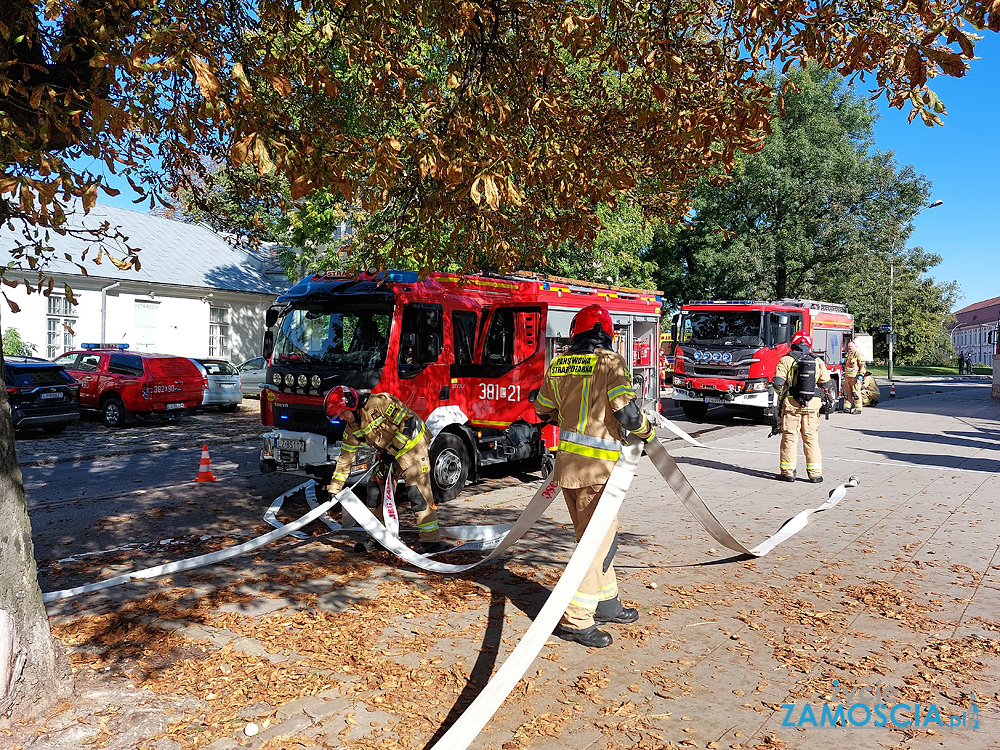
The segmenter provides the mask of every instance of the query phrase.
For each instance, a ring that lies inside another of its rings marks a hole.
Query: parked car
[[[228,361],[216,359],[191,359],[201,372],[203,379],[203,406],[219,406],[222,411],[235,411],[242,401],[241,378],[236,368]]]
[[[134,417],[153,419],[166,419],[180,417],[201,405],[203,390],[203,379],[200,370],[189,358],[148,352],[127,352],[128,344],[111,345],[83,344],[82,349],[68,352],[56,359],[80,384],[80,408],[98,411],[104,423],[111,427],[118,427],[128,423]]]
[[[242,393],[244,397],[260,397],[261,385],[266,381],[266,368],[267,364],[265,358],[258,357],[241,363],[238,368],[242,384]]]
[[[58,434],[80,419],[79,393],[81,385],[60,365],[40,358],[19,356],[6,356],[4,360],[4,375],[15,431],[38,428],[50,434]]]

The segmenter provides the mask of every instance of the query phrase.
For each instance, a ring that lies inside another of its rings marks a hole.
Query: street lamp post
[[[895,334],[893,314],[893,295],[894,273],[894,263],[890,259],[889,314],[889,331],[887,335],[888,343],[888,377],[891,384],[893,381],[893,366],[894,362],[893,353],[893,349],[895,341]],[[943,200],[936,200],[922,207],[913,213],[909,220],[910,223],[921,212],[926,209],[937,207],[943,204]]]

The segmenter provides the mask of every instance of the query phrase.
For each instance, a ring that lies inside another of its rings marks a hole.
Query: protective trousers
[[[580,586],[559,622],[562,626],[576,630],[581,630],[594,625],[594,614],[599,602],[616,598],[619,594],[614,567],[611,563],[611,553],[617,530],[617,515]],[[596,509],[605,487],[603,484],[575,489],[562,488],[573,523],[577,542],[581,539]]]
[[[818,437],[820,419],[819,408],[809,408],[800,406],[793,398],[789,397],[783,401],[781,423],[781,439],[779,457],[780,474],[787,476],[793,476],[796,470],[799,434],[801,433],[806,462],[807,473],[809,477],[822,476],[822,457]]]
[[[861,378],[857,375],[844,374],[844,406],[845,410],[849,408],[848,403],[856,410],[861,411],[863,406],[861,388]]]
[[[408,451],[393,459],[406,488],[406,495],[413,506],[420,541],[431,542],[440,541],[441,537],[439,524],[436,513],[430,476],[429,445],[427,438],[423,436],[419,442]],[[377,518],[383,522],[381,501],[376,508],[372,509]],[[418,511],[416,505],[420,504],[419,499],[415,502],[415,492],[422,498],[424,507]],[[376,477],[377,481],[384,482],[384,473],[382,478]]]

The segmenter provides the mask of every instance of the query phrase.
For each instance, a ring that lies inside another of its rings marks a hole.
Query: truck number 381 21
[[[505,386],[494,383],[480,383],[480,391],[479,398],[483,400],[494,400],[514,402],[519,402],[521,399],[521,390],[519,385],[515,385]]]

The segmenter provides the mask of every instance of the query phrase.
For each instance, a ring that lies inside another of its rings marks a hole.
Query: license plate
[[[63,395],[58,392],[48,392],[40,394],[40,399],[62,399]]]
[[[236,385],[232,383],[223,383],[219,385],[224,389],[233,389]]]
[[[167,403],[165,408],[168,410],[179,409],[184,409],[184,403]]]
[[[704,403],[718,404],[722,404],[729,403],[725,399],[714,397],[704,397],[703,399]]]
[[[277,446],[279,449],[304,452],[306,448],[306,444],[304,440],[285,438],[279,438],[277,441]]]

